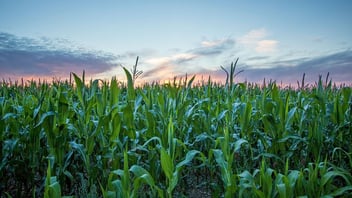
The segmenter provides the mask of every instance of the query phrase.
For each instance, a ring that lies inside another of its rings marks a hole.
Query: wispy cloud
[[[271,52],[275,52],[277,48],[278,41],[274,40],[261,40],[260,42],[259,40],[255,49],[257,52],[262,53]]]
[[[152,56],[156,54],[156,50],[149,48],[144,48],[146,49],[142,49],[133,51],[128,51],[124,53],[119,56],[122,59],[134,59],[138,56],[143,57]]]
[[[238,39],[239,43],[247,45],[251,45],[255,44],[260,40],[264,38],[268,35],[267,30],[263,28],[259,29],[255,29],[250,31],[246,34],[245,35]]]
[[[258,53],[271,53],[277,51],[278,43],[280,43],[276,40],[270,39],[265,39],[268,37],[268,33],[266,29],[262,28],[263,29],[258,29],[252,30],[243,36],[238,39],[238,42],[246,47],[246,48],[253,49]]]
[[[149,65],[149,69],[147,69],[141,77],[145,80],[166,80],[174,77],[175,76],[182,76],[188,73],[197,73],[201,72],[204,68],[195,66],[200,65],[199,62],[205,59],[203,58],[209,58],[217,56],[222,55],[230,50],[234,47],[235,43],[234,39],[218,39],[216,40],[205,40],[199,43],[195,48],[188,50],[177,50],[176,53],[172,54],[168,56],[155,57],[147,59],[142,63]]]
[[[351,75],[352,77],[352,51],[348,50],[343,51],[317,57],[311,58],[291,59],[279,61],[273,61],[266,63],[271,66],[266,68],[258,67],[254,67],[250,65],[244,68],[243,65],[239,60],[238,71],[244,69],[244,71],[236,77],[235,81],[238,82],[248,81],[246,82],[262,83],[265,78],[267,82],[270,80],[275,81],[280,84],[287,85],[292,84],[290,85],[296,86],[297,81],[301,80],[304,72],[306,74],[305,81],[309,84],[314,85],[318,80],[321,74],[324,78],[329,72],[329,80],[331,79],[333,83],[352,85]],[[213,70],[209,69],[204,69],[194,73],[189,73],[189,75],[197,75],[196,80],[203,79],[207,80],[210,75],[212,81],[224,83],[226,76],[223,70],[218,67]],[[266,59],[266,57],[251,57],[254,59]]]
[[[197,58],[197,55],[190,53],[179,53],[181,54],[176,54],[168,57],[150,58],[143,62],[153,68],[149,69],[144,72],[142,76],[144,80],[149,81],[154,81],[165,80],[171,78],[175,76],[183,75],[185,73],[184,68],[184,64],[185,66],[187,62],[194,60],[193,59]]]
[[[10,34],[0,32],[0,79],[17,78],[28,78],[32,77],[49,78],[53,77],[58,78],[64,78],[68,77],[70,72],[81,73],[84,69],[87,75],[97,78],[103,78],[108,79],[112,76],[117,76],[123,79],[123,74],[119,65],[127,66],[133,63],[136,56],[142,56],[139,63],[140,69],[144,71],[142,77],[144,81],[162,80],[184,75],[187,73],[195,73],[200,72],[203,68],[198,65],[206,58],[214,58],[225,54],[235,46],[235,40],[230,38],[224,39],[204,40],[192,49],[179,49],[167,56],[157,57],[157,52],[152,49],[144,49],[133,51],[129,51],[122,53],[118,56],[100,51],[87,50],[65,39],[59,39],[43,38],[35,39],[24,37],[20,37]]]
[[[317,80],[319,74],[325,75],[329,72],[334,82],[351,84],[352,68],[352,50],[347,50],[313,57],[303,55],[278,57],[268,53],[272,52],[277,49],[278,41],[267,38],[268,34],[265,29],[257,29],[236,40],[228,38],[224,39],[204,40],[200,42],[192,48],[172,50],[169,55],[157,57],[157,52],[152,49],[147,49],[123,53],[119,56],[100,51],[94,51],[81,48],[69,41],[45,38],[33,39],[0,32],[0,79],[6,79],[16,77],[54,77],[63,78],[68,76],[70,72],[81,73],[84,69],[87,75],[108,79],[113,75],[124,78],[122,70],[118,65],[123,61],[128,60],[127,65],[133,65],[136,56],[140,56],[139,69],[145,71],[141,77],[141,82],[161,81],[171,79],[175,76],[182,77],[187,73],[191,75],[197,75],[198,79],[202,77],[206,78],[210,75],[213,80],[220,81],[225,79],[225,75],[219,66],[225,66],[231,62],[225,62],[233,56],[232,52],[240,45],[249,46],[259,53],[246,57],[241,55],[238,68],[246,70],[237,77],[238,81],[261,82],[264,78],[271,79],[288,84],[293,83],[302,78],[303,73],[306,73],[306,81],[311,83]]]
[[[306,75],[306,82],[310,83],[312,84],[318,80],[318,76],[321,75],[325,76],[329,72],[332,80],[337,83],[341,83],[352,84],[352,51],[348,50],[330,54],[312,58],[301,58],[278,61],[267,62],[267,64],[272,66],[267,68],[258,68],[252,67],[245,69],[245,71],[239,75],[238,80],[246,80],[250,82],[262,82],[264,78],[268,80],[269,79],[275,80],[279,83],[282,82],[286,84],[295,84],[297,80],[301,79],[304,72]]]
[[[352,68],[352,52],[348,50],[312,57],[303,56],[294,58],[290,57],[282,58],[284,57],[261,55],[241,58],[238,64],[238,69],[245,69],[238,77],[238,81],[245,81],[261,83],[264,78],[268,80],[270,79],[287,84],[294,84],[302,78],[303,73],[306,73],[306,82],[313,83],[317,80],[319,75],[325,75],[329,72],[334,82],[351,84]],[[225,77],[225,73],[216,64],[211,67],[200,67],[199,61],[203,63],[204,58],[209,56],[203,55],[207,53],[197,53],[198,49],[202,49],[201,51],[206,49],[212,51],[219,48],[223,49],[220,54],[224,55],[228,53],[224,43],[232,43],[234,46],[234,41],[221,40],[223,41],[208,41],[200,43],[200,47],[185,51],[193,53],[181,53],[170,56],[150,59],[145,62],[150,64],[152,69],[147,70],[144,75],[146,82],[150,79],[162,80],[169,79],[175,76],[182,77],[187,73],[190,75],[197,75],[197,79],[210,76],[214,81],[224,81]],[[261,45],[263,51],[270,51],[276,43],[266,40],[262,40]],[[251,38],[257,38],[265,36],[264,32],[260,31],[252,34]]]
[[[70,71],[71,72],[81,73],[84,69],[86,71],[87,75],[94,74],[107,70],[113,67],[118,57],[114,55],[100,51],[91,51],[78,47],[66,40],[50,39],[48,38],[34,39],[23,37],[18,37],[11,34],[0,32],[0,78],[16,77],[36,76],[57,77],[57,78],[69,76]]]
[[[202,41],[200,47],[195,48],[191,50],[190,51],[190,52],[200,56],[210,56],[219,55],[225,52],[234,47],[235,43],[236,42],[232,39],[224,39],[220,40],[210,40]]]
[[[321,43],[324,42],[325,38],[320,36],[312,38],[312,41],[317,43]]]
[[[148,59],[144,62],[153,65],[157,65],[174,64],[179,64],[187,62],[192,60],[198,57],[198,55],[190,53],[180,53],[174,55],[162,57],[154,58],[152,58]]]
[[[165,65],[161,65],[153,69],[146,71],[143,75],[143,80],[148,81],[156,81],[167,80],[175,76],[177,76],[180,74],[176,72],[175,69],[174,65],[170,65],[164,64]]]
[[[255,56],[247,58],[247,60],[251,61],[264,60],[268,59],[270,57],[268,56]]]

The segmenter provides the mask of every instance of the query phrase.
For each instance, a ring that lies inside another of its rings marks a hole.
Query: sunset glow
[[[238,82],[246,81],[260,83],[265,78],[288,84],[295,84],[305,72],[308,83],[314,83],[320,75],[326,76],[329,71],[332,81],[339,83],[351,84],[352,68],[352,29],[349,24],[352,17],[352,4],[349,0],[335,1],[269,1],[249,2],[235,1],[215,2],[211,1],[173,2],[156,1],[140,2],[104,1],[104,3],[79,1],[41,2],[37,4],[26,2],[2,2],[0,8],[0,16],[3,20],[0,24],[0,79],[4,80],[35,79],[68,79],[71,72],[81,74],[84,69],[88,78],[96,78],[108,80],[115,76],[119,79],[124,79],[123,66],[129,69],[134,65],[137,56],[141,57],[137,68],[143,72],[138,81],[143,82],[163,81],[187,75],[196,75],[198,79],[204,77],[223,82],[226,77],[220,66],[227,67],[239,56],[238,69],[245,70],[237,78]]]

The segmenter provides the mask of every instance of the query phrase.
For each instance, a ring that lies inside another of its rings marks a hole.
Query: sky
[[[189,0],[171,1],[151,0],[147,1],[137,0],[126,1],[112,0],[97,1],[89,0],[34,1],[0,0],[0,79],[6,80],[29,79],[67,79],[71,72],[81,74],[84,69],[87,78],[110,80],[114,76],[121,80],[125,79],[122,67],[131,69],[139,55],[138,70],[144,71],[137,81],[142,83],[155,81],[163,82],[176,78],[194,75],[199,79],[206,79],[210,76],[213,81],[224,82],[226,75],[220,66],[227,68],[238,58],[236,71],[244,71],[235,77],[237,82],[246,82],[262,83],[263,79],[275,81],[282,84],[297,84],[306,73],[306,82],[315,83],[321,74],[324,78],[328,73],[333,82],[338,83],[352,84],[352,0],[250,0],[246,1],[234,0]]]

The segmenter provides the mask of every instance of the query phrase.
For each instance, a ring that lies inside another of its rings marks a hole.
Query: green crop
[[[154,83],[137,86],[135,82],[141,73],[135,66],[131,73],[124,68],[127,79],[125,83],[119,82],[113,77],[111,81],[93,80],[87,82],[83,73],[81,77],[72,73],[73,81],[57,82],[0,82],[0,138],[1,142],[0,169],[0,197],[183,197],[202,196],[225,197],[330,197],[338,196],[352,197],[352,88],[348,86],[336,86],[330,81],[323,82],[321,75],[314,87],[304,83],[304,76],[298,90],[291,87],[281,88],[274,82],[265,83],[261,86],[255,84],[234,82],[236,62],[227,73],[229,78],[225,85],[213,83],[210,78],[206,81],[194,82],[196,77],[181,79],[165,84]]]

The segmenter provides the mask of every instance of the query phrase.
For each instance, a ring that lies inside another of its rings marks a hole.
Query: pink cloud
[[[262,40],[257,42],[257,47],[256,45],[255,50],[259,53],[265,53],[269,52],[267,53],[275,52],[277,49],[278,41],[274,40]]]

